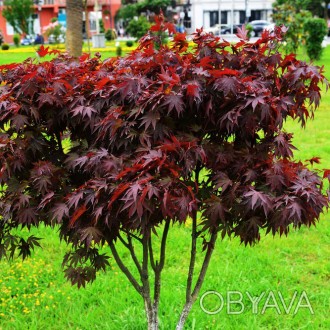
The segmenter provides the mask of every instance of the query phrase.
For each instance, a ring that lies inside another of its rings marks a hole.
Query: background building
[[[254,20],[266,20],[271,21],[272,7],[273,0],[182,0],[176,2],[182,7],[182,16],[185,16],[185,26],[191,31],[195,31],[196,29],[201,27],[208,28],[220,23],[219,17],[221,17],[221,24],[232,24],[245,23]]]
[[[33,17],[31,17],[31,34],[43,33],[45,29],[51,22],[52,18],[56,17],[60,23],[64,26],[66,25],[66,0],[41,0],[38,5],[34,5],[35,11]],[[88,22],[91,34],[96,34],[96,20],[102,18],[105,29],[114,28],[115,16],[121,5],[121,0],[98,0],[97,2],[98,6],[95,7],[96,0],[88,0],[87,2]],[[9,25],[1,14],[3,7],[3,1],[0,1],[0,29],[4,36],[5,42],[12,42],[14,33],[13,28]],[[83,14],[84,20],[86,20],[86,13]],[[94,10],[98,7],[98,11]]]

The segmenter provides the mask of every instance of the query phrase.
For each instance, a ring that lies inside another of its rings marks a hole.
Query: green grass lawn
[[[226,301],[227,291],[242,291],[245,310],[242,314],[226,314],[226,305],[219,314],[207,315],[202,311],[197,300],[187,322],[186,329],[253,329],[330,329],[330,276],[329,249],[330,237],[329,214],[323,216],[316,227],[292,231],[288,237],[276,238],[269,236],[262,237],[261,242],[253,247],[242,247],[237,239],[218,241],[206,279],[201,291],[201,295],[208,290],[215,290],[221,293]],[[60,244],[55,232],[48,228],[33,229],[34,234],[45,238],[42,242],[43,249],[37,249],[32,257],[24,262],[18,260],[0,263],[0,330],[47,329],[129,329],[146,329],[142,300],[134,290],[112,261],[107,273],[101,273],[95,282],[80,290],[66,282],[61,267],[62,258],[67,248],[64,243]],[[190,247],[190,232],[188,227],[175,227],[170,230],[167,254],[167,261],[164,271],[161,304],[160,309],[161,329],[173,329],[182,307]],[[330,96],[324,92],[320,108],[316,112],[314,120],[307,123],[306,129],[301,129],[297,123],[291,122],[286,123],[286,130],[294,133],[294,143],[299,149],[295,156],[302,160],[316,156],[323,158],[320,168],[330,168],[330,142],[328,142],[330,130]],[[288,305],[296,289],[300,293],[305,290],[314,311],[313,316],[308,308],[300,308],[294,316],[297,298],[290,313],[287,316],[281,308],[281,315],[273,308],[267,308],[263,315],[261,311],[266,299],[261,300],[257,314],[252,314],[252,306],[245,293],[256,296],[273,291],[276,297],[279,290]],[[329,69],[326,75],[330,77],[330,46],[325,52],[321,61],[317,63]],[[11,61],[19,61],[30,55],[14,54]],[[0,51],[0,63],[7,62],[7,58]],[[122,254],[127,258],[129,266],[132,266],[127,253],[121,248]],[[214,309],[219,301],[206,301]]]
[[[8,51],[4,51],[0,49],[0,64],[6,64],[16,62],[20,62],[30,57],[32,58],[36,58],[36,52],[38,48],[37,46],[21,46],[17,48],[12,46]],[[100,52],[103,59],[110,57],[116,57],[116,49],[115,42],[111,41],[106,43],[106,47],[101,49],[95,49],[91,48],[91,55],[93,56],[96,52]],[[127,52],[136,47],[136,42],[131,48],[127,47],[125,42],[121,40],[120,45],[122,49],[122,55],[126,54]],[[82,51],[88,53],[88,48],[86,43],[85,43]],[[58,48],[59,50],[64,51],[64,46],[62,43]],[[56,46],[52,45],[45,45],[45,47],[49,47],[56,48]],[[45,60],[50,59],[46,57]]]

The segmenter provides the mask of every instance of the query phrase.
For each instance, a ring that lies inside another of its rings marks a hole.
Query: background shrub
[[[127,48],[128,47],[132,47],[134,43],[132,40],[127,40],[126,43]]]
[[[15,34],[13,38],[13,41],[16,47],[19,47],[20,45],[20,35],[16,34]]]
[[[250,38],[253,30],[253,26],[250,24],[246,24],[245,28],[246,26],[246,30],[248,30],[248,35]]]
[[[105,36],[106,40],[109,41],[117,39],[117,34],[115,30],[113,29],[108,29],[107,31],[106,29]]]
[[[121,46],[117,46],[116,49],[116,54],[117,56],[121,56],[122,54],[122,50]]]
[[[306,42],[306,48],[308,56],[312,60],[319,60],[322,54],[323,49],[322,47],[322,43],[324,39],[328,32],[328,29],[325,20],[320,18],[311,18],[306,21],[304,25],[304,29],[307,33]]]
[[[2,44],[1,49],[4,50],[8,50],[10,48],[9,44]]]

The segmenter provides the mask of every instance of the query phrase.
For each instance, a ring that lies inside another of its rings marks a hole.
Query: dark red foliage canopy
[[[144,235],[167,219],[182,223],[196,211],[200,212],[200,230],[238,236],[246,244],[259,240],[262,228],[271,233],[287,234],[290,226],[313,225],[329,202],[322,192],[322,178],[304,163],[293,160],[292,134],[285,132],[282,125],[288,116],[299,120],[303,127],[320,102],[320,83],[326,83],[321,69],[298,60],[291,54],[283,57],[278,50],[283,33],[278,27],[272,35],[265,31],[259,40],[253,43],[247,40],[245,30],[238,34],[242,41],[232,44],[199,30],[194,34],[192,51],[188,51],[188,43],[184,34],[176,34],[170,45],[162,45],[158,32],[169,27],[160,20],[150,33],[141,39],[138,48],[126,57],[103,60],[97,55],[92,59],[85,55],[78,61],[62,54],[48,62],[36,63],[32,60],[0,67],[0,180],[2,187],[0,207],[0,251],[2,255],[16,247],[21,251],[38,243],[34,238],[27,243],[10,234],[11,230],[21,225],[29,228],[43,222],[48,225],[60,224],[61,237],[74,245],[92,263],[85,273],[80,270],[79,277],[90,278],[94,276],[93,269],[105,268],[106,257],[98,254],[92,242],[103,244],[116,239],[121,231],[129,231]],[[79,261],[68,254],[65,261],[77,266]],[[72,268],[67,275],[74,279]],[[47,48],[38,53],[45,56]]]

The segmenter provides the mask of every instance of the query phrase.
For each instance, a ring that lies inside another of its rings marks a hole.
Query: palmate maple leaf
[[[49,55],[49,47],[46,47],[45,49],[44,45],[41,45],[39,49],[37,51],[37,55],[38,53],[39,57],[45,57],[48,53]]]
[[[256,189],[251,188],[248,192],[244,193],[244,197],[248,199],[251,206],[251,209],[254,210],[258,207],[262,207],[266,216],[268,215],[268,214],[272,209],[272,198],[268,195],[263,192],[255,190]]]
[[[166,108],[166,109],[169,114],[175,109],[176,112],[179,117],[182,112],[183,112],[185,104],[184,103],[182,94],[179,94],[172,92],[170,94],[165,96],[164,99],[162,106]]]
[[[219,90],[223,92],[225,96],[228,96],[231,92],[234,96],[235,95],[238,93],[239,83],[236,77],[230,77],[224,76],[226,77],[219,78],[215,81],[214,85],[214,89],[215,89]]]
[[[243,28],[237,27],[237,34],[236,34],[238,38],[242,39],[240,40],[248,41],[249,39],[249,30],[246,29],[246,25],[245,24],[241,27]]]

